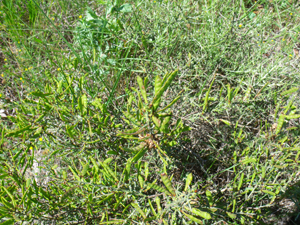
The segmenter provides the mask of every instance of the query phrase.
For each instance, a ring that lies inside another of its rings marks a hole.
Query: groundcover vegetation
[[[300,153],[300,111],[299,38],[300,6],[297,0],[232,0],[228,1],[210,0],[105,1],[69,0],[1,0],[0,5],[0,114],[1,118],[0,129],[0,224],[296,224],[300,221],[299,157]]]

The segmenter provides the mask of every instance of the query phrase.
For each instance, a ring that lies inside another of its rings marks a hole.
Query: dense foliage
[[[239,224],[276,224],[283,220],[293,224],[299,223],[300,207],[299,181],[300,130],[299,21],[300,7],[297,1],[280,0],[268,1],[195,1],[187,0],[167,1],[105,1],[57,0],[50,1],[34,0],[2,0],[0,4],[0,71],[1,75],[0,102],[1,129],[0,154],[0,224]]]

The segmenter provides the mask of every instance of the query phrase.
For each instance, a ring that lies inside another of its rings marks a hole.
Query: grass
[[[257,1],[193,1],[187,0],[167,1],[77,1],[3,0],[0,4],[1,49],[0,54],[0,112],[1,118],[0,217],[2,224],[20,224],[24,222],[46,224],[220,224],[260,224],[299,224],[299,117],[299,31],[299,3],[291,0]]]

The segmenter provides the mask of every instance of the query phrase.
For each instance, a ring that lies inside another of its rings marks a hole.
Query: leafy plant
[[[133,92],[127,91],[129,98],[127,105],[127,111],[123,111],[123,115],[125,116],[124,120],[131,128],[117,134],[118,136],[141,143],[130,148],[123,148],[124,150],[131,151],[142,151],[146,147],[149,149],[157,149],[160,156],[163,161],[166,162],[161,154],[167,157],[166,153],[161,149],[160,145],[165,145],[172,146],[176,144],[176,140],[182,132],[190,130],[189,128],[183,125],[182,121],[178,119],[175,126],[171,126],[172,113],[170,111],[170,107],[176,103],[180,99],[180,95],[176,97],[169,103],[161,107],[160,106],[163,94],[168,88],[176,76],[178,71],[173,71],[175,72],[165,74],[163,78],[156,76],[155,80],[153,93],[151,98],[147,92],[148,84],[148,78],[143,79],[138,76],[137,81],[140,89],[132,88]]]

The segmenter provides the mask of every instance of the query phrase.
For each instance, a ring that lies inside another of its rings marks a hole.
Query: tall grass
[[[299,5],[297,1],[280,0],[272,1],[169,1],[73,1],[3,0],[0,4],[1,51],[0,56],[0,113],[1,117],[0,218],[5,225],[26,222],[48,224],[162,224],[217,224],[223,222],[229,224],[276,224],[283,221],[299,223],[298,169],[299,145],[299,31]]]

